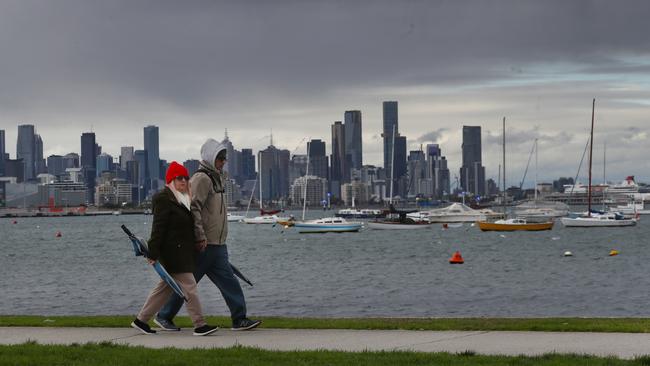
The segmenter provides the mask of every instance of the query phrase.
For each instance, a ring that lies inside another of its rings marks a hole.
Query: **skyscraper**
[[[252,152],[252,149],[242,149],[241,153],[242,159],[242,172],[241,177],[242,183],[246,180],[251,180],[256,178],[255,157]]]
[[[64,170],[68,168],[79,168],[80,166],[80,158],[78,154],[74,153],[67,153],[63,158],[63,166]]]
[[[25,164],[24,175],[24,179],[28,180],[36,178],[35,159],[36,152],[34,126],[32,125],[18,125],[17,152],[17,159],[23,159],[23,163]]]
[[[383,104],[383,132],[382,132],[384,151],[384,168],[388,175],[390,175],[391,167],[392,164],[391,160],[393,137],[393,129],[397,135],[398,131],[398,101],[385,101]]]
[[[460,169],[460,181],[462,189],[466,192],[476,195],[485,195],[485,169],[482,165],[481,126],[463,126],[462,161],[462,166]]]
[[[101,176],[103,172],[112,171],[113,160],[112,156],[106,153],[101,153],[103,154],[98,155],[96,159],[97,159],[96,168],[96,176],[99,177]]]
[[[35,173],[36,175],[47,172],[45,160],[43,154],[43,142],[41,137],[39,134],[35,134]]]
[[[91,132],[81,134],[81,166],[87,190],[87,201],[90,203],[94,203],[95,193],[96,160],[98,147],[95,140],[95,133]]]
[[[47,173],[52,175],[57,176],[61,175],[65,173],[64,160],[63,156],[59,155],[50,155],[47,159]]]
[[[442,151],[438,144],[429,144],[426,149],[427,153],[427,166],[429,170],[428,174],[432,182],[432,196],[438,199],[442,199],[446,195],[450,193],[450,172],[448,168],[446,158],[442,155]]]
[[[389,185],[387,189],[390,191],[391,180],[394,187],[393,194],[397,192],[403,196],[408,190],[408,187],[398,187],[398,181],[407,173],[406,162],[406,137],[399,134],[398,115],[398,101],[385,101],[383,104],[383,131],[382,136],[384,140],[384,167]],[[395,149],[393,154],[393,130],[395,133]],[[390,160],[394,153],[394,161]],[[393,161],[395,166],[393,170]]]
[[[340,185],[349,181],[349,175],[350,173],[346,163],[345,128],[341,121],[337,121],[331,126],[332,140],[331,144],[332,148],[331,154],[330,191],[336,196],[340,197]]]
[[[137,163],[137,175],[133,170],[131,176],[132,184],[137,185],[138,189],[138,202],[140,202],[146,197],[147,181],[146,174],[148,163],[148,156],[146,150],[136,150],[134,153],[134,159]]]
[[[127,162],[129,161],[133,161],[134,159],[134,147],[132,146],[123,146],[122,148],[121,146],[120,161],[120,165],[121,169],[126,170],[127,168]]]
[[[362,116],[361,111],[356,110],[354,111],[346,111],[344,114],[345,135],[346,159],[348,169],[361,169],[363,164],[362,143]]]
[[[146,176],[149,181],[149,188],[155,191],[158,191],[158,183],[160,175],[159,137],[159,127],[152,125],[144,127],[144,150],[147,155],[147,167]]]
[[[5,152],[6,148],[5,141],[5,132],[4,130],[0,130],[0,176],[3,176],[5,172]]]
[[[328,170],[328,158],[326,154],[326,143],[319,139],[314,139],[307,142],[307,150],[309,153],[309,160],[310,168],[309,166],[310,175],[315,176],[326,179],[330,178],[329,177]]]
[[[259,152],[259,161],[261,173],[262,191],[262,196],[264,201],[275,200],[288,196],[290,186],[289,179],[289,162],[290,152],[287,150],[281,150],[272,145]]]

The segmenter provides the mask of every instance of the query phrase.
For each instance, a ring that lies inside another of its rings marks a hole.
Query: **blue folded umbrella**
[[[157,260],[152,266],[157,273],[160,277],[176,294],[182,298],[187,302],[188,300],[181,288],[171,276]],[[149,259],[149,253],[147,245],[142,240],[138,238],[124,225],[120,226],[127,235],[132,243],[135,254],[135,256],[143,256]]]

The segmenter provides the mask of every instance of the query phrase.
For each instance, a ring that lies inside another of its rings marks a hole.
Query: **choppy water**
[[[391,316],[410,317],[435,316],[650,316],[650,304],[650,217],[636,227],[611,229],[564,229],[559,222],[552,231],[533,233],[483,233],[470,225],[444,230],[437,224],[430,230],[402,232],[364,230],[360,233],[300,235],[290,229],[260,225],[231,224],[228,242],[232,261],[256,283],[254,288],[243,285],[250,313],[261,315],[308,316]],[[149,237],[151,216],[124,216],[103,217],[21,218],[16,225],[9,219],[0,219],[0,314],[45,314],[54,315],[109,314],[135,314],[158,279],[142,258],[134,258],[130,243],[118,226],[125,223],[138,236]],[[198,285],[205,313],[227,315],[227,309],[216,287],[205,279]],[[464,265],[449,265],[448,258],[459,249],[466,261]],[[608,257],[609,250],[616,248],[621,255]],[[574,257],[562,257],[565,250],[573,251]],[[60,238],[54,237],[57,230],[64,235]]]

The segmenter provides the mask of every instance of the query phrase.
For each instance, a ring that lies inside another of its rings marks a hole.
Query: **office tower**
[[[243,181],[256,179],[256,173],[255,156],[252,152],[252,149],[242,149],[241,154],[242,165],[241,184],[243,184]]]
[[[302,177],[306,175],[307,165],[308,160],[307,155],[297,154],[292,156],[289,165],[289,176],[288,180],[290,185],[293,185],[296,179]],[[313,168],[309,165],[310,176]]]
[[[159,127],[152,125],[144,127],[144,150],[147,155],[147,167],[146,176],[149,181],[149,189],[156,191],[159,189],[158,184],[160,173],[159,139]]]
[[[59,155],[50,155],[47,159],[47,173],[55,176],[59,176],[65,173],[64,160],[63,156]]]
[[[307,142],[307,150],[309,153],[309,175],[310,175],[326,179],[330,178],[328,173],[329,169],[328,158],[326,154],[326,143],[319,139],[313,139]]]
[[[463,126],[462,159],[462,166],[460,169],[460,181],[463,191],[481,196],[485,194],[485,169],[482,165],[481,134],[481,126]]]
[[[35,145],[35,174],[47,173],[46,162],[43,155],[43,142],[41,137],[39,134],[35,134],[35,139],[34,137]]]
[[[79,168],[80,166],[80,158],[78,154],[74,153],[69,153],[64,156],[63,157],[63,162],[64,170],[68,168]]]
[[[21,183],[25,181],[25,176],[24,172],[25,166],[23,159],[5,159],[5,176],[10,177],[17,177],[17,183]]]
[[[427,161],[428,175],[432,182],[432,194],[434,198],[441,199],[450,193],[450,172],[447,165],[447,161],[438,144],[428,144],[426,148],[427,156]]]
[[[407,141],[405,136],[401,136],[396,132],[395,141],[394,163],[393,174],[394,178],[393,179],[396,185],[394,189],[394,193],[397,193],[403,197],[407,194],[408,190],[408,185],[401,184],[403,185],[398,184],[399,180],[407,175]],[[391,174],[388,171],[387,174]]]
[[[344,126],[341,121],[337,121],[331,126],[332,140],[331,144],[332,148],[331,158],[330,185],[330,191],[336,196],[340,197],[340,185],[349,181],[349,170],[346,163],[345,136],[345,131]]]
[[[200,167],[200,161],[195,159],[190,159],[183,162],[183,166],[187,169],[190,176],[191,177]]]
[[[393,128],[396,134],[398,133],[398,103],[395,101],[385,101],[383,104],[383,129],[382,133],[383,141],[384,163],[384,168],[388,175],[390,175],[392,161],[391,160],[393,137]]]
[[[96,168],[97,146],[95,139],[95,133],[91,132],[89,133],[82,133],[81,138],[81,152],[80,167],[85,168]]]
[[[430,196],[431,193],[427,186],[428,180],[426,166],[425,153],[419,150],[414,151],[410,151],[408,158],[407,165],[408,182],[407,195],[410,196],[414,196],[419,195]]]
[[[4,163],[6,159],[5,155],[6,153],[5,136],[5,132],[4,130],[0,130],[0,176],[3,176],[5,172],[5,163]]]
[[[242,162],[242,153],[236,150],[233,145],[228,136],[226,131],[224,139],[221,143],[226,147],[227,153],[227,161],[224,167],[224,171],[228,172],[228,176],[232,179],[234,179],[238,182],[242,181],[241,180]]]
[[[406,165],[406,137],[399,134],[398,115],[398,101],[385,101],[383,104],[383,134],[382,132],[384,151],[384,167],[388,181],[388,191],[390,192],[391,179],[393,186],[393,194],[397,194],[404,195],[408,191],[408,187],[403,185],[399,187],[400,178],[405,175],[407,170]],[[395,133],[395,149],[393,153],[393,130]],[[391,158],[394,154],[394,168],[393,170]]]
[[[362,116],[361,111],[345,111],[344,116],[345,136],[346,160],[348,169],[361,169],[363,164],[362,143]]]
[[[99,177],[105,172],[109,172],[113,171],[113,158],[110,154],[103,153],[98,156],[97,155],[96,170],[96,176]]]
[[[270,144],[266,149],[259,152],[259,161],[261,173],[262,189],[262,197],[264,201],[275,200],[288,196],[290,186],[289,177],[289,162],[290,152],[287,150],[281,150]]]
[[[36,159],[35,134],[33,125],[18,125],[17,152],[17,160],[21,158],[25,165],[24,172],[24,180],[30,180],[36,177],[35,161]]]
[[[134,147],[132,146],[123,146],[125,147],[121,147],[120,160],[120,168],[126,170],[127,168],[127,162],[135,160],[134,159]]]
[[[137,163],[137,174],[132,174],[133,179],[137,178],[138,179],[131,182],[134,184],[138,187],[138,203],[146,198],[146,193],[148,189],[148,184],[149,180],[147,179],[146,175],[148,164],[148,153],[144,150],[136,150],[134,153],[134,159]]]

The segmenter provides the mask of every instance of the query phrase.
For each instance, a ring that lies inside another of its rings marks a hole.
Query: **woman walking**
[[[193,334],[199,336],[207,335],[217,331],[217,327],[207,325],[203,317],[195,280],[193,274],[195,267],[195,240],[193,216],[190,211],[189,175],[186,168],[174,161],[170,165],[166,174],[166,187],[152,198],[153,212],[153,221],[151,237],[148,243],[150,255],[147,259],[151,265],[158,260],[179,285],[187,297],[186,307],[195,328]],[[151,292],[141,310],[131,325],[145,334],[152,334],[157,333],[149,327],[148,321],[163,307],[173,290],[161,279]]]

